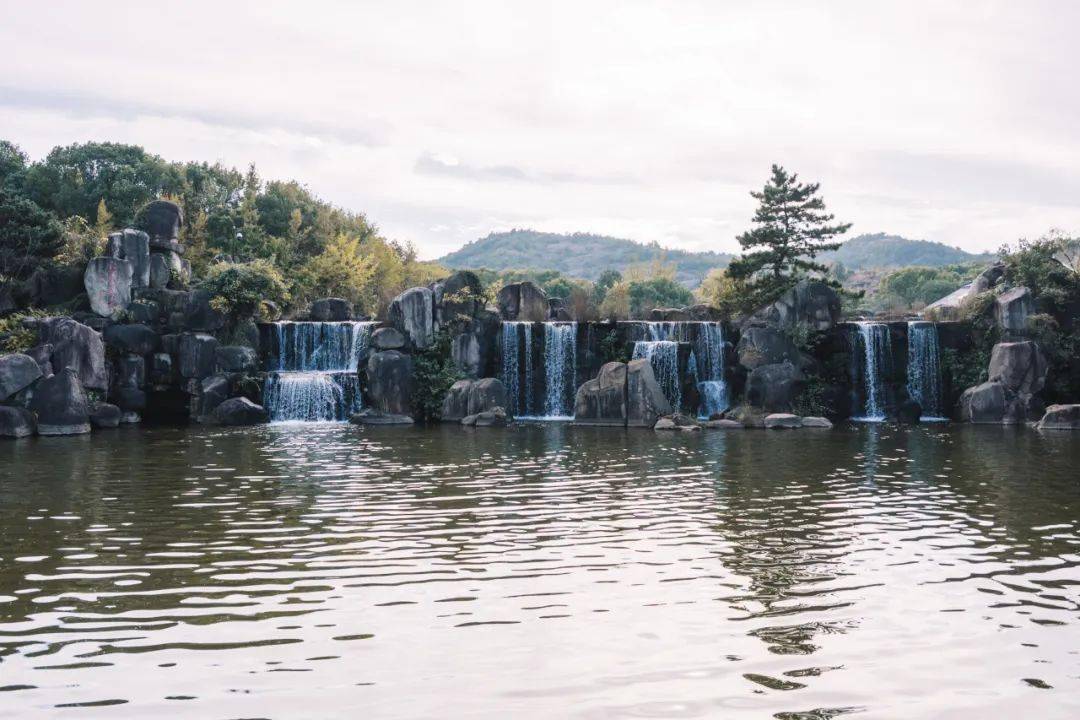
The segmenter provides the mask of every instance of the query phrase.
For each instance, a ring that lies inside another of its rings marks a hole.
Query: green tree
[[[39,266],[55,257],[63,245],[62,228],[55,216],[30,200],[0,188],[0,276],[18,279],[25,279]]]
[[[771,178],[760,192],[751,192],[751,196],[760,202],[753,219],[754,227],[737,238],[745,253],[730,263],[727,273],[732,279],[745,281],[755,303],[768,302],[796,283],[800,278],[810,274],[826,275],[828,268],[813,259],[820,253],[838,249],[842,243],[829,240],[850,230],[851,224],[832,224],[834,216],[825,212],[824,200],[817,195],[820,185],[816,183],[799,183],[797,173],[790,174],[781,166],[773,165]]]
[[[0,188],[6,188],[9,192],[18,193],[22,192],[28,161],[28,157],[17,145],[5,140],[0,140]]]
[[[629,282],[629,294],[631,315],[638,318],[645,317],[653,308],[670,307],[684,307],[693,303],[693,293],[671,277],[659,277],[646,280]]]

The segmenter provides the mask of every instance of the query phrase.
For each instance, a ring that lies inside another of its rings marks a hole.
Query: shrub
[[[48,313],[38,310],[28,310],[8,315],[0,319],[0,353],[23,353],[35,346],[38,341],[38,332],[34,329],[26,328],[23,323],[24,319],[45,317]]]
[[[281,304],[287,302],[289,297],[284,280],[278,270],[266,260],[256,260],[248,263],[217,263],[211,267],[207,276],[200,284],[200,288],[209,291],[211,295],[211,307],[226,314],[232,324],[255,315],[265,301]]]
[[[630,358],[625,343],[621,342],[617,330],[612,330],[600,339],[598,348],[602,364],[610,362],[628,362]]]
[[[415,419],[425,422],[435,421],[441,418],[442,405],[449,388],[463,376],[451,360],[451,339],[447,331],[443,330],[437,333],[431,346],[414,354],[413,407]]]

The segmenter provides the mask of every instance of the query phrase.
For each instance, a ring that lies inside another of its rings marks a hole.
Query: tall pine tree
[[[801,278],[811,274],[824,275],[829,268],[813,260],[820,253],[839,249],[841,242],[830,242],[831,238],[846,232],[852,224],[832,224],[834,216],[825,212],[824,200],[817,195],[820,183],[798,183],[798,173],[789,174],[783,167],[773,164],[771,177],[761,192],[750,192],[760,203],[753,220],[755,227],[737,238],[745,253],[732,261],[727,270],[728,276],[743,283],[755,302],[768,302],[792,286]],[[835,286],[835,281],[825,280]]]

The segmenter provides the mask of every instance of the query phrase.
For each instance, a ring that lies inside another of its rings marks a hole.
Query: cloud
[[[627,175],[590,175],[567,171],[545,171],[523,168],[512,165],[497,165],[485,166],[462,163],[457,158],[425,152],[417,159],[413,169],[419,174],[449,177],[478,182],[516,181],[530,183],[565,183],[625,185],[638,183],[635,179]]]

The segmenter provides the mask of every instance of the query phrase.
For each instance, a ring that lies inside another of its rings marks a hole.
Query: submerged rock
[[[1064,404],[1049,406],[1036,427],[1041,430],[1047,429],[1060,430],[1080,430],[1080,404]]]
[[[764,421],[765,428],[770,429],[794,429],[803,427],[803,420],[800,416],[788,413],[773,413],[765,416]]]
[[[833,423],[825,417],[812,416],[802,417],[802,427],[807,428],[819,428],[830,429],[834,427]]]
[[[28,410],[20,407],[0,406],[0,437],[13,438],[20,438],[29,436],[34,434],[36,430],[36,424],[34,414]]]
[[[619,362],[610,362],[601,367],[598,377],[582,384],[577,390],[575,396],[575,423],[584,425],[625,426],[627,422],[627,401],[626,396],[627,364]]]
[[[269,419],[269,415],[266,409],[244,397],[237,397],[226,400],[218,405],[211,414],[212,421],[219,425],[230,426],[246,426],[267,423]]]
[[[386,413],[371,409],[366,409],[360,412],[352,414],[349,419],[349,423],[361,425],[412,425],[415,421],[411,416],[402,414]]]
[[[745,426],[741,422],[731,419],[722,418],[706,421],[703,426],[710,429],[743,429]]]
[[[464,426],[485,427],[504,427],[508,425],[510,419],[504,408],[500,407],[496,407],[492,409],[478,413],[468,415],[461,420],[460,424]]]
[[[53,377],[42,380],[35,389],[30,408],[37,416],[39,435],[66,435],[88,433],[91,429],[89,418],[89,407],[87,397],[76,373],[73,369],[67,368],[58,372]]]
[[[115,428],[119,426],[123,413],[119,407],[113,404],[102,402],[96,402],[91,405],[89,415],[89,419],[94,428]]]

